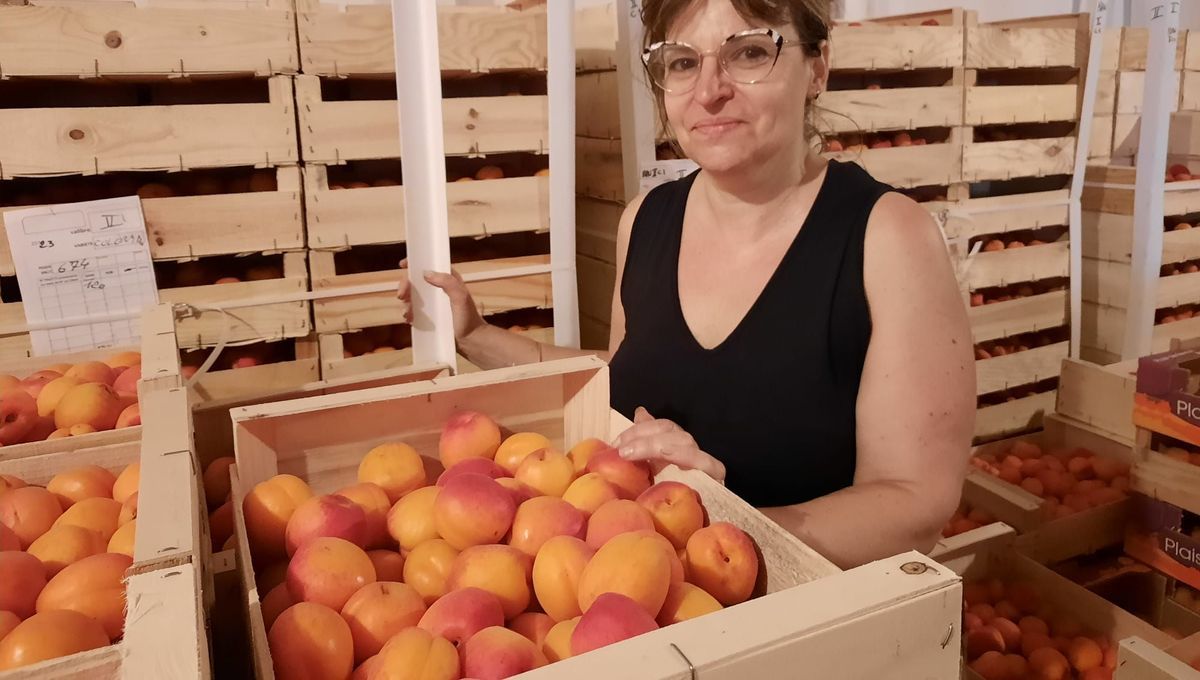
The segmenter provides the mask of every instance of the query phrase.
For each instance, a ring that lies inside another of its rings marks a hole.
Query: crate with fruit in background
[[[1150,349],[1154,352],[1166,351],[1172,339],[1200,336],[1200,231],[1193,229],[1200,221],[1200,180],[1192,178],[1192,168],[1200,169],[1189,148],[1184,148],[1184,133],[1200,124],[1200,113],[1172,115],[1171,163],[1166,172],[1162,253],[1146,253],[1135,237],[1134,218],[1137,168],[1121,166],[1091,166],[1087,173],[1088,183],[1084,189],[1083,299],[1084,329],[1082,343],[1084,358],[1103,363],[1117,362],[1123,356],[1133,292],[1134,260],[1146,258],[1161,270],[1148,302],[1155,310]]]
[[[1112,125],[1111,162],[1120,165],[1133,165],[1139,149],[1142,112],[1148,66],[1150,31],[1143,27],[1126,27],[1122,31],[1119,61],[1116,74],[1118,91]],[[1171,95],[1172,111],[1197,110],[1188,100],[1187,52],[1190,42],[1200,34],[1193,31],[1180,30],[1178,36]]]

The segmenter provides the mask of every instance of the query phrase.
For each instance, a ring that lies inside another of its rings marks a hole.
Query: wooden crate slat
[[[1056,395],[1055,390],[996,405],[979,408],[976,413],[976,429],[975,434],[977,439],[992,439],[1029,430],[1038,429],[1041,425],[1043,416],[1053,411]]]
[[[205,373],[197,384],[191,388],[205,402],[231,400],[252,393],[260,392],[265,384],[280,390],[317,382],[321,378],[318,358],[314,356],[294,360],[220,371],[212,371]]]
[[[118,645],[110,645],[102,648],[54,659],[4,672],[4,680],[72,680],[82,677],[91,680],[123,680],[121,669],[123,652]]]
[[[1140,128],[1141,116],[1137,114],[1116,114],[1114,118],[1113,157],[1130,158],[1130,164],[1137,154],[1140,141]]]
[[[127,170],[182,170],[187,168],[290,164],[297,161],[291,78],[283,76],[271,78],[271,103],[29,109],[0,109],[0,128],[6,131],[0,139],[0,180],[22,175],[89,174]]]
[[[965,121],[966,125],[985,125],[1047,122],[1076,120],[1079,114],[1078,103],[1078,86],[1072,84],[1060,85],[976,86],[966,88]]]
[[[1156,309],[1164,309],[1186,304],[1200,302],[1200,273],[1191,273],[1172,276],[1160,277],[1155,298]]]
[[[305,170],[307,183],[306,201],[309,247],[315,249],[404,242],[405,238],[404,211],[404,191],[402,186],[378,187],[329,191],[324,166],[310,166]],[[549,177],[514,177],[492,180],[450,183],[446,185],[450,234],[451,238],[546,230],[549,226]]]
[[[316,300],[312,303],[317,333],[329,333],[401,323],[404,319],[402,305],[393,292]],[[468,286],[482,314],[487,315],[520,309],[550,307],[552,302],[550,273],[544,273],[487,281],[470,282]],[[331,276],[319,273],[319,267],[314,263],[313,289],[317,290],[384,282],[400,282],[406,275],[405,269]],[[507,268],[550,264],[548,254],[455,264],[456,269],[464,275]],[[328,254],[314,251],[312,255],[315,259]]]
[[[619,139],[621,135],[620,113],[618,107],[618,95],[619,87],[616,71],[603,71],[581,74],[576,79],[576,105],[575,109],[576,123],[575,133],[579,136],[606,139]]]
[[[962,181],[962,147],[953,136],[949,142],[921,146],[899,147],[884,149],[870,149],[860,152],[836,152],[825,156],[844,162],[855,162],[861,165],[877,179],[897,187],[910,187],[936,185],[947,185]]]
[[[1140,452],[1138,460],[1133,464],[1132,489],[1153,498],[1169,503],[1192,513],[1200,513],[1200,467],[1171,459],[1157,452],[1145,450]]]
[[[1113,676],[1115,680],[1176,680],[1195,676],[1196,672],[1189,664],[1137,636],[1119,640],[1118,666]]]
[[[878,69],[882,70],[959,67],[963,65],[963,28],[958,26],[885,26],[866,25],[854,27],[846,26],[833,26],[831,34],[832,53],[831,69],[838,70]]]
[[[1086,35],[1077,28],[1014,28],[982,25],[984,26],[968,26],[966,36],[966,50],[964,62],[967,68],[990,69],[1042,68],[1060,66],[1080,66],[1078,41],[1086,39]]]
[[[1003,302],[971,307],[968,311],[974,342],[979,343],[1025,333],[1061,327],[1069,323],[1068,293],[1064,290]]]
[[[0,73],[4,76],[61,76],[90,77],[139,74],[227,74],[248,73],[260,76],[295,73],[299,70],[293,12],[254,8],[232,9],[213,8],[204,10],[118,5],[97,8],[94,4],[70,6],[0,6]]]
[[[985,288],[1005,286],[1014,283],[1035,281],[1069,276],[1069,243],[1063,241],[1054,243],[993,252],[980,252],[973,256],[965,282],[971,291]]]
[[[997,142],[967,143],[963,149],[962,174],[965,181],[975,182],[989,180],[1008,180],[1013,178],[1071,174],[1073,170],[1076,141],[1072,136],[1062,138],[1032,139]]]
[[[1200,70],[1191,70],[1183,72],[1181,89],[1179,110],[1192,112],[1200,111]],[[1195,34],[1200,36],[1200,31],[1196,31]],[[1192,38],[1195,40],[1200,40],[1200,38]],[[1200,51],[1200,46],[1196,48]],[[1200,59],[1199,55],[1196,59]]]
[[[1094,112],[1098,118],[1105,114],[1111,115],[1115,113],[1117,101],[1118,85],[1120,74],[1114,71],[1106,70],[1099,73]]]
[[[818,111],[821,129],[839,133],[854,133],[862,131],[897,130],[910,130],[927,127],[956,127],[962,124],[963,104],[961,87],[948,86],[863,90],[828,91],[821,95],[820,106],[834,113],[825,115]]]
[[[121,675],[125,678],[183,678],[206,679],[212,676],[205,611],[202,605],[202,567],[197,564],[185,564],[172,568],[131,576],[127,582],[128,622],[121,645],[123,652]]]
[[[544,10],[511,11],[500,8],[472,7],[438,7],[438,26],[441,69],[447,71],[483,72],[497,70],[526,70],[545,69],[547,60],[546,37],[546,15]],[[394,73],[395,65],[390,6],[350,5],[340,12],[334,4],[313,10],[300,9],[297,22],[299,33],[302,70],[306,74],[328,76],[381,75]]]
[[[616,264],[616,246],[618,226],[625,209],[622,203],[581,196],[576,199],[576,245],[577,253],[610,264]]]
[[[1143,71],[1136,72],[1121,72],[1117,74],[1119,81],[1115,112],[1119,114],[1141,114],[1144,101],[1145,84],[1147,73]],[[1182,73],[1177,71],[1171,81],[1172,91],[1170,100],[1176,104],[1171,107],[1172,112],[1177,110],[1183,83]]]
[[[351,160],[400,158],[402,154],[399,135],[399,113],[395,101],[321,101],[319,80],[311,76],[299,76],[297,80],[297,99],[300,112],[301,154],[307,162],[336,163]],[[443,100],[446,155],[461,155],[518,152],[548,153],[548,98],[544,96],[505,96],[501,97],[453,98]]]
[[[581,195],[611,201],[624,202],[625,194],[621,141],[617,140],[576,137],[576,193]]]
[[[1112,159],[1113,151],[1114,120],[1112,115],[1095,116],[1093,123],[1091,139],[1089,146],[1089,160],[1097,159],[1102,160]]]
[[[1138,27],[1124,27],[1123,34],[1119,70],[1124,71],[1148,71],[1148,57],[1150,36],[1149,29]],[[1174,69],[1178,71],[1184,68],[1185,51],[1187,47],[1187,40],[1179,40]]]
[[[1027,194],[971,199],[956,203],[931,203],[928,207],[935,213],[944,210],[948,211],[944,228],[947,238],[974,237],[1052,226],[1063,226],[1069,223],[1069,192],[1064,190]]]
[[[976,362],[977,394],[982,395],[1036,382],[1058,376],[1061,370],[1062,360],[1069,355],[1069,342],[1064,342]]]

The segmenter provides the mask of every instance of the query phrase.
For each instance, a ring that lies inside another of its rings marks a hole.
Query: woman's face
[[[751,168],[765,163],[782,153],[792,155],[809,147],[808,141],[803,138],[807,98],[818,94],[819,81],[813,67],[819,60],[806,58],[804,48],[796,43],[798,37],[793,26],[754,26],[737,13],[729,0],[698,0],[668,30],[667,40],[686,43],[702,52],[712,52],[703,58],[698,79],[691,90],[679,93],[664,92],[665,113],[680,145],[688,157],[709,172],[722,173]],[[772,28],[787,40],[770,75],[755,84],[745,84],[734,81],[721,68],[714,53],[728,37],[747,29]]]

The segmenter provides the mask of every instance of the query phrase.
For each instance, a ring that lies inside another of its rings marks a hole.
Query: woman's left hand
[[[634,425],[621,434],[613,444],[623,459],[647,461],[656,473],[668,464],[673,464],[682,469],[693,469],[703,472],[719,482],[724,483],[726,471],[724,465],[714,457],[700,450],[694,438],[679,426],[670,420],[654,418],[646,409],[639,407],[635,410]]]

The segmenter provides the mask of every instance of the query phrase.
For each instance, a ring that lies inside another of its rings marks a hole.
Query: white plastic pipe
[[[1173,105],[1172,101],[1175,61],[1179,39],[1180,4],[1172,2],[1152,3],[1145,9],[1145,21],[1150,30],[1150,40],[1137,164],[1135,199],[1133,253],[1125,334],[1122,352],[1122,359],[1136,358],[1150,353],[1163,248],[1165,173],[1168,157],[1168,138]]]
[[[578,348],[580,343],[578,300],[576,271],[575,212],[575,87],[574,0],[556,0],[547,3],[547,74],[550,160],[549,199],[553,310],[555,345]]]
[[[452,314],[447,296],[424,280],[422,273],[426,271],[450,272],[450,258],[441,79],[438,39],[437,3],[426,0],[391,0],[395,49],[396,81],[402,153],[407,255],[411,275],[414,318],[412,330],[414,364],[435,363],[456,367],[456,350]]]

